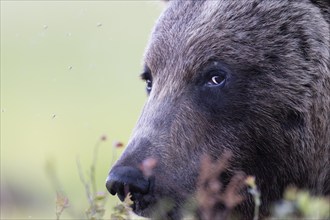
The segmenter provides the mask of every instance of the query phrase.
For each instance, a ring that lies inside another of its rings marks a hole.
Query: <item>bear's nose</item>
[[[144,177],[143,173],[138,169],[133,167],[125,166],[120,166],[112,169],[106,181],[106,186],[109,192],[113,195],[117,194],[120,200],[123,201],[129,192],[130,192],[132,196],[136,195],[137,194],[147,194],[149,189],[149,183],[148,179]]]

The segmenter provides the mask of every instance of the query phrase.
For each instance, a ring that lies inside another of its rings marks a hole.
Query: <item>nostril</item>
[[[117,192],[118,197],[122,200],[124,200],[129,191],[132,195],[137,193],[142,194],[147,194],[149,189],[149,181],[145,178],[140,170],[136,168],[132,167],[124,166],[120,166],[122,167],[116,167],[112,169],[106,181],[106,186],[109,192],[114,196]]]
[[[106,186],[109,192],[113,195],[117,194],[115,193],[119,193],[124,190],[122,190],[123,185],[119,182],[117,181],[113,181],[115,180],[111,179],[108,177],[106,181]]]

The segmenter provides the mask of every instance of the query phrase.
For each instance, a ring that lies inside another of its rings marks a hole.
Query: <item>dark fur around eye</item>
[[[152,77],[151,72],[148,66],[145,65],[143,71],[140,75],[141,79],[145,81],[150,80],[152,81]]]

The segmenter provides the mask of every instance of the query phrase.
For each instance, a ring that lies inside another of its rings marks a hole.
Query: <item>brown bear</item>
[[[170,198],[174,203],[174,207],[168,214],[168,218],[179,219],[184,202],[196,191],[196,181],[199,174],[201,156],[207,154],[219,159],[225,150],[230,150],[233,154],[228,172],[223,178],[229,177],[237,170],[256,177],[256,182],[261,192],[261,216],[267,215],[271,203],[281,198],[284,189],[292,184],[298,187],[307,189],[316,194],[330,195],[330,166],[329,162],[330,140],[330,32],[329,24],[330,14],[330,4],[327,0],[175,0],[167,2],[167,7],[158,20],[145,53],[142,78],[146,83],[147,92],[149,96],[126,150],[110,171],[106,185],[110,193],[122,199],[130,192],[134,203],[132,207],[137,214],[144,216],[150,216],[156,202],[164,198]],[[155,158],[157,162],[153,175],[147,178],[138,167],[146,158]],[[239,210],[244,216],[253,216],[253,203],[247,199]]]

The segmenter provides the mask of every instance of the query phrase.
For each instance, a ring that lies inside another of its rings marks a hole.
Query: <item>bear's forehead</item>
[[[174,1],[169,4],[168,8],[159,19],[154,29],[150,43],[145,56],[146,63],[150,68],[156,72],[157,69],[164,69],[165,67],[174,66],[177,68],[183,69],[185,65],[193,69],[193,65],[198,59],[198,63],[203,62],[203,60],[208,58],[205,56],[212,56],[212,51],[210,51],[210,41],[218,39],[215,35],[219,33],[213,30],[217,28],[217,22],[211,18],[213,13],[208,9],[204,9],[219,1]],[[209,48],[207,55],[202,51],[206,48]]]
[[[282,53],[275,41],[285,44],[287,36],[278,33],[285,23],[285,25],[295,25],[293,20],[290,22],[287,16],[295,15],[298,19],[304,14],[304,10],[293,10],[293,5],[299,5],[291,1],[284,0],[280,1],[266,0],[262,1],[256,0],[210,0],[206,1],[198,0],[194,1],[182,0],[177,1],[170,1],[168,7],[160,17],[154,29],[148,46],[145,55],[145,63],[155,75],[165,71],[175,72],[179,71],[194,74],[196,70],[211,60],[221,60],[231,65],[250,65],[248,64],[255,66],[260,65],[264,65],[263,60],[266,53]],[[254,59],[246,59],[252,56]]]

